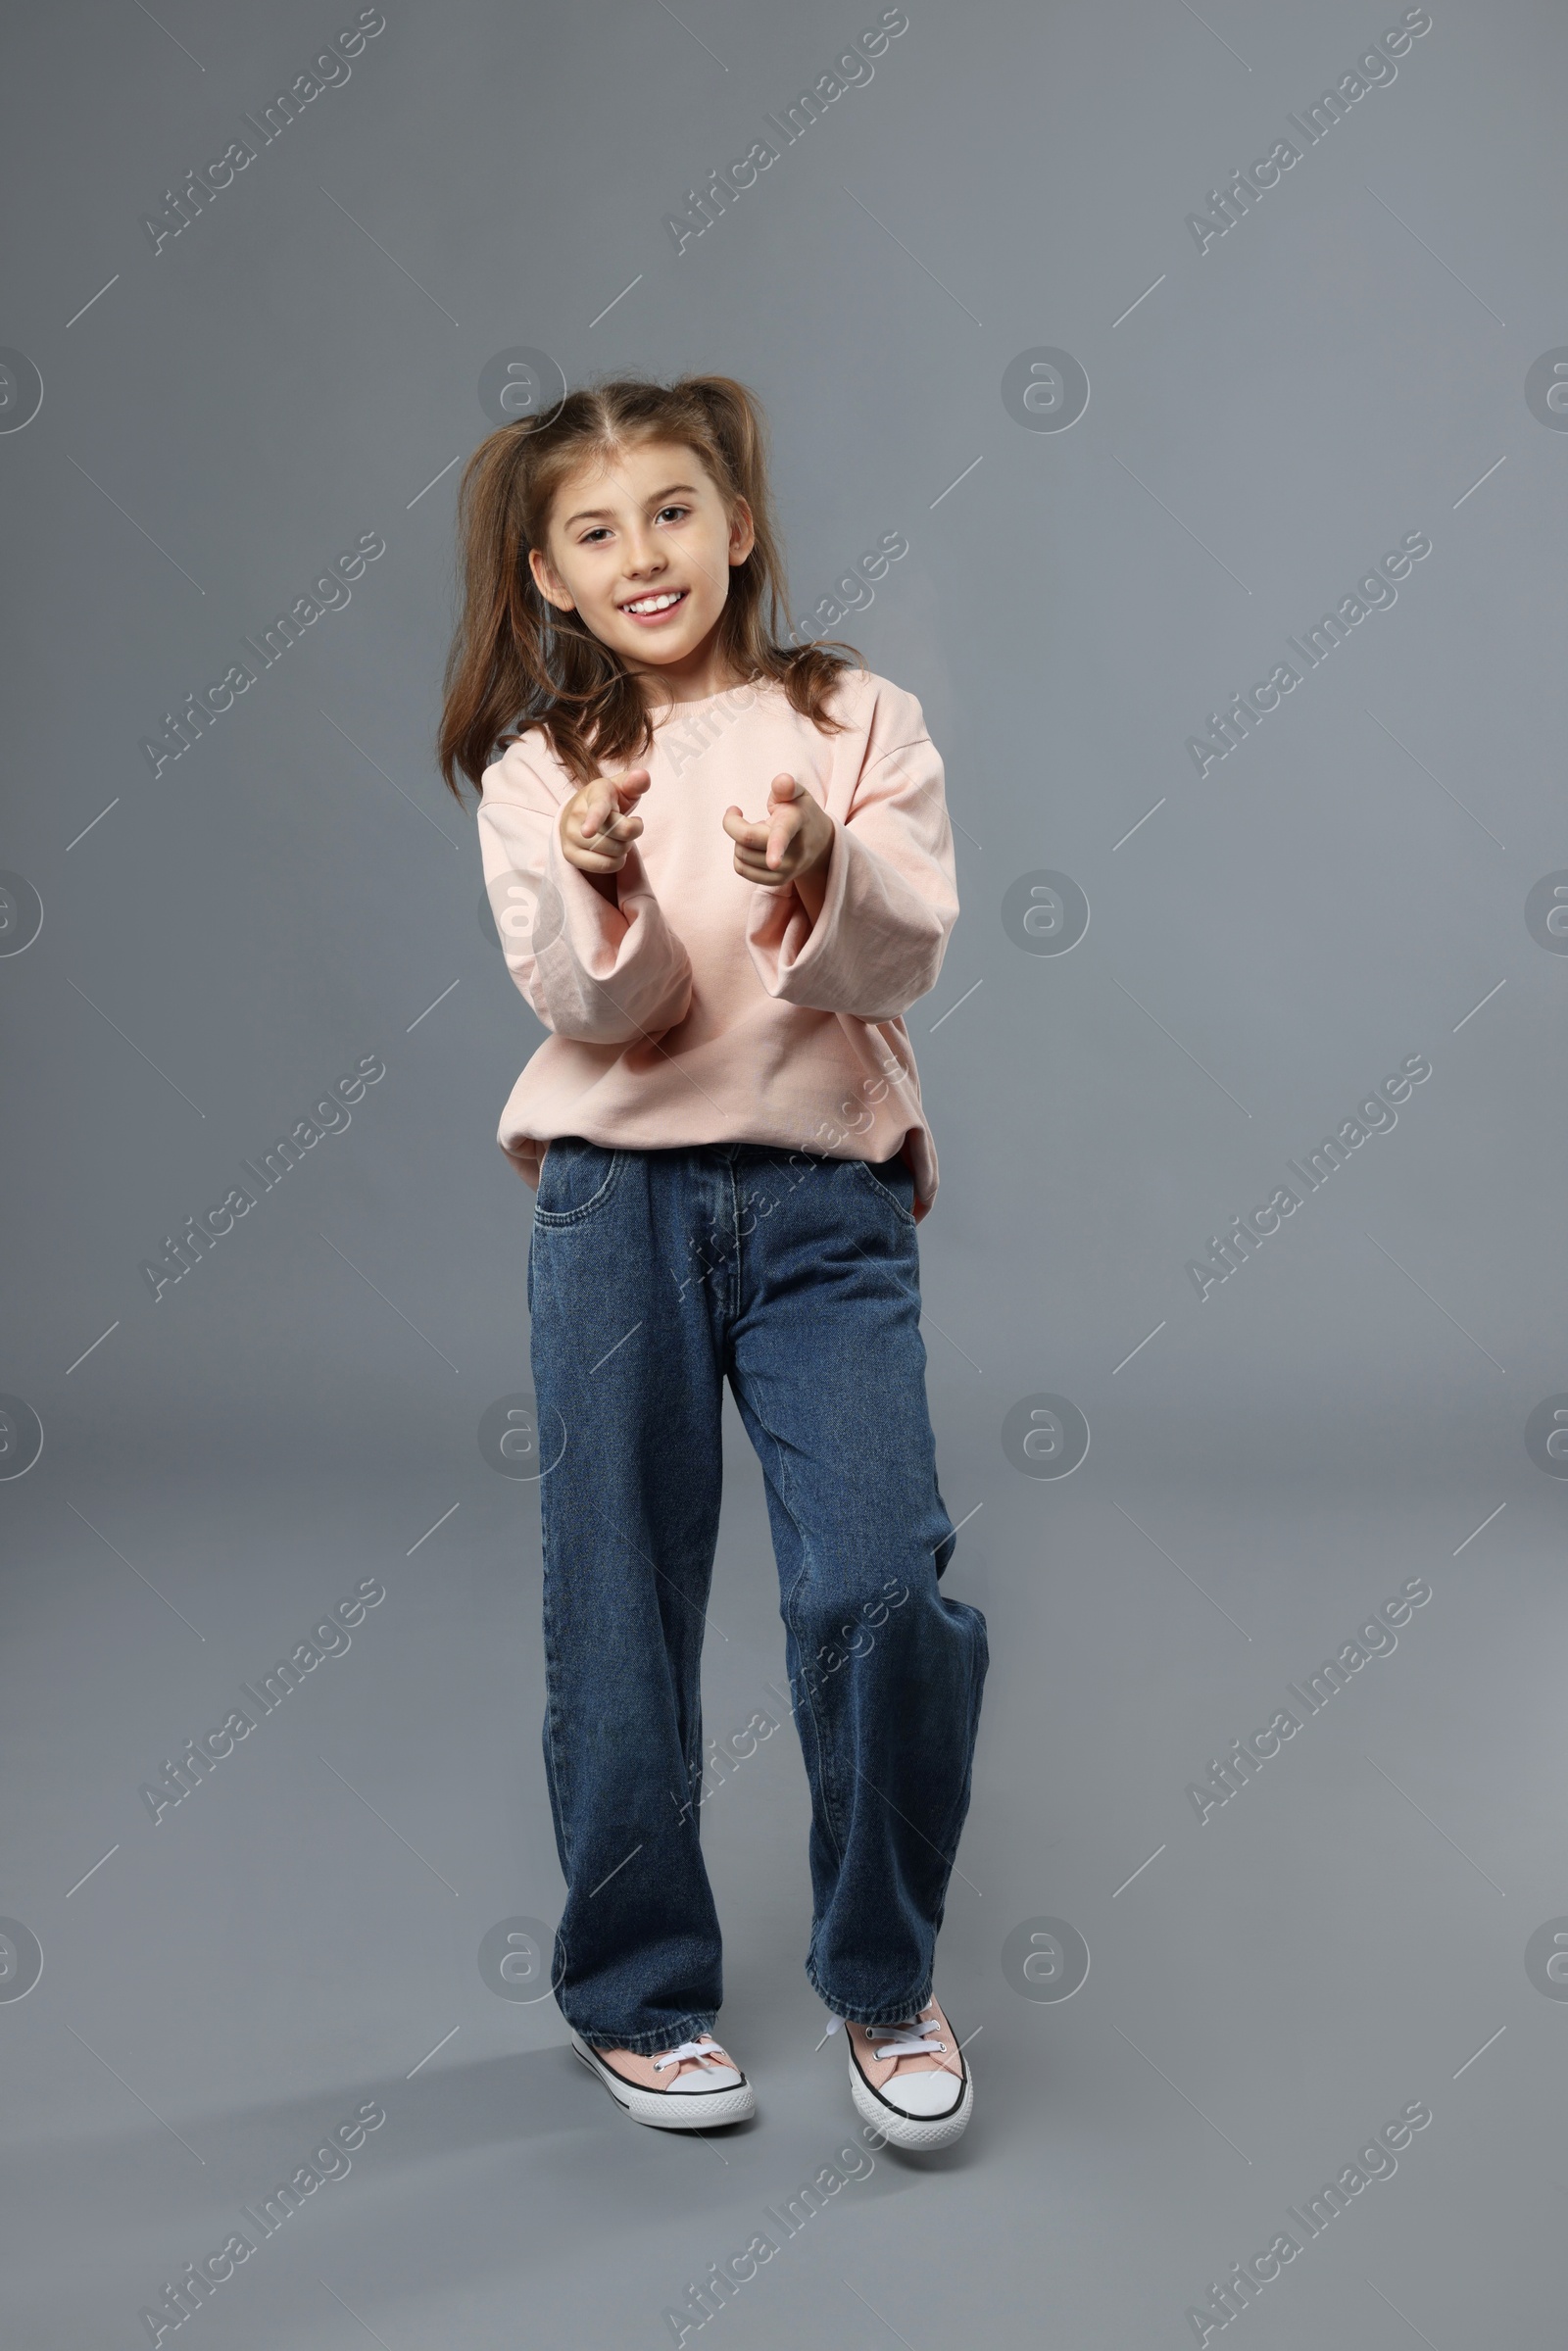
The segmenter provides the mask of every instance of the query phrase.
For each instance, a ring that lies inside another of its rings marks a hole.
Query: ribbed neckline
[[[775,682],[765,676],[727,687],[708,696],[677,701],[669,710],[661,712],[660,724],[675,717],[681,712],[701,709],[748,688],[757,695]]]

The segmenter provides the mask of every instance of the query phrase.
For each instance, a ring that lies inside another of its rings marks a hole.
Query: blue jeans
[[[547,1709],[543,1744],[558,1849],[567,1890],[555,1949],[556,1997],[566,2019],[590,2044],[653,2054],[713,2028],[722,1995],[720,1934],[697,1832],[704,1754],[699,1669],[721,1499],[721,1400],[725,1376],[764,1472],[793,1709],[809,1786],[813,1919],[805,1972],[829,2010],[863,2024],[900,2022],[930,1999],[934,1946],[970,1788],[971,1762],[988,1653],[984,1616],[938,1590],[956,1539],[938,1487],[925,1390],[912,1178],[900,1157],[879,1166],[748,1143],[616,1151],[570,1136],[550,1143],[534,1206],[527,1283],[540,1445]]]

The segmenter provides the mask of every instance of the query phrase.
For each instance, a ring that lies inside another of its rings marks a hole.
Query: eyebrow
[[[675,482],[651,495],[645,503],[652,506],[657,506],[668,498],[673,492],[680,491],[692,496],[700,494],[695,485],[684,482]],[[563,527],[569,528],[581,519],[613,520],[613,515],[610,509],[583,510],[567,517]]]

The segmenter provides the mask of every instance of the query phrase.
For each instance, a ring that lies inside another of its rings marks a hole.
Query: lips
[[[646,599],[637,599],[618,608],[621,613],[643,626],[653,625],[669,617],[680,610],[689,596],[689,590],[675,591],[656,591],[651,594],[674,594],[675,601],[650,612],[640,612],[633,609],[633,604],[642,603]]]

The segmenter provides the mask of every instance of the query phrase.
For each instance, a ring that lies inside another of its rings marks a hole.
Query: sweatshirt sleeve
[[[616,878],[618,905],[612,905],[562,852],[558,825],[564,802],[512,748],[484,772],[477,823],[486,888],[510,973],[537,1017],[557,1035],[595,1045],[618,1045],[663,1032],[684,1020],[690,1004],[693,972],[685,946],[668,925],[647,877],[638,846],[633,842]]]
[[[958,910],[953,837],[946,807],[943,761],[926,732],[920,706],[911,694],[885,691],[880,695],[846,813],[836,817],[824,901],[814,925],[795,886],[775,891],[759,885],[747,922],[747,943],[755,968],[769,996],[795,1004],[875,1022],[897,1017],[934,986]]]

